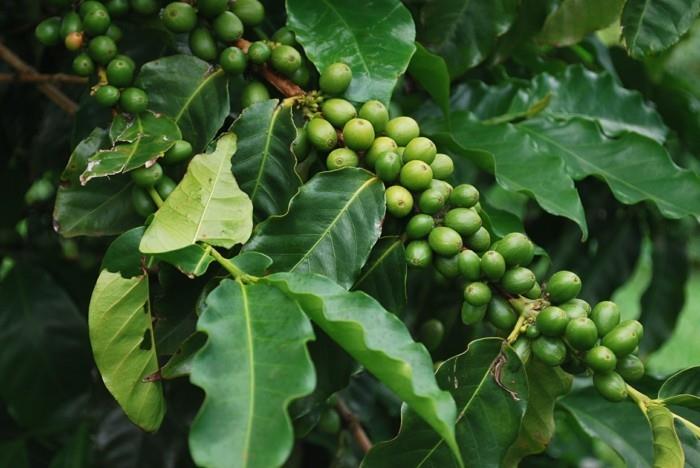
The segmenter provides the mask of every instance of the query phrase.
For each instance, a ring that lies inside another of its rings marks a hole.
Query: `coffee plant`
[[[675,468],[700,466],[700,350],[693,306],[698,274],[697,221],[700,217],[699,108],[700,0],[363,0],[103,0],[6,1],[0,12],[0,138],[6,150],[1,178],[5,204],[0,236],[0,401],[0,467],[433,467],[620,466]],[[662,353],[675,345],[681,362]]]

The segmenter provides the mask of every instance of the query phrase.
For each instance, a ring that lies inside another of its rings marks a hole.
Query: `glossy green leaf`
[[[155,215],[153,220],[146,230],[140,245],[140,250],[144,253],[154,254],[178,250],[202,240],[210,245],[228,248],[247,240],[252,230],[252,205],[247,195],[240,190],[230,170],[231,159],[236,150],[236,135],[229,133],[221,136],[217,142],[216,148],[212,153],[198,154],[191,160],[186,174]]]
[[[107,176],[127,172],[145,165],[151,165],[178,141],[182,136],[176,123],[169,117],[165,115],[157,115],[151,112],[143,112],[137,116],[124,127],[119,129],[118,134],[113,138],[114,144],[112,148],[98,151],[90,157],[86,168],[79,178],[83,185],[93,178]]]
[[[639,58],[662,51],[679,41],[682,35],[687,32],[700,12],[700,0],[627,0],[621,17],[623,37],[629,53],[634,57]]]
[[[177,250],[154,255],[156,259],[168,262],[190,277],[202,276],[207,270],[209,266],[215,259],[210,255],[208,249],[198,244],[193,244]]]
[[[348,353],[394,392],[431,426],[454,452],[458,453],[454,429],[456,410],[454,401],[450,395],[438,387],[432,371],[432,362],[426,348],[414,342],[404,324],[394,315],[384,310],[376,300],[361,292],[348,292],[331,280],[320,275],[299,273],[280,273],[269,276],[263,280],[283,290],[298,302],[306,313],[316,324]]]
[[[613,403],[605,400],[592,386],[569,395],[558,402],[558,407],[563,409],[570,413],[580,426],[589,436],[603,440],[617,452],[624,459],[628,466],[643,468],[651,468],[653,463],[651,431],[645,418],[637,406],[629,400]]]
[[[221,68],[215,68],[205,61],[190,55],[176,55],[157,59],[143,65],[135,83],[147,92],[149,97],[149,109],[165,114],[174,119],[182,132],[183,138],[191,143],[195,151],[203,151],[222,126],[230,110],[230,104],[228,90],[228,78]]]
[[[256,216],[262,219],[286,212],[290,200],[296,193],[302,182],[295,170],[296,160],[290,149],[292,143],[296,137],[296,129],[292,120],[291,107],[280,106],[278,100],[273,99],[258,103],[244,109],[240,116],[232,126],[231,131],[237,134],[238,139],[236,156],[233,160],[233,173],[242,190],[248,194],[255,209]]]
[[[143,256],[138,249],[139,244],[144,232],[145,228],[142,226],[126,231],[113,240],[107,249],[103,257],[100,270],[107,269],[114,273],[120,273],[123,277],[128,278],[142,275],[145,264]]]
[[[681,443],[685,457],[685,468],[696,468],[700,467],[700,434],[695,433],[681,422],[675,422],[675,428]]]
[[[663,400],[666,404],[682,406],[700,410],[700,366],[696,366],[681,371],[671,376],[664,382],[659,391],[658,398]]]
[[[273,263],[271,258],[261,253],[252,251],[240,252],[237,256],[230,259],[237,267],[246,273],[255,276],[264,276]]]
[[[195,356],[191,369],[191,382],[205,390],[206,397],[192,425],[189,437],[191,453],[197,465],[211,467],[262,467],[281,466],[291,451],[294,438],[291,422],[286,410],[292,400],[310,393],[315,385],[314,369],[305,344],[314,337],[310,323],[296,302],[272,285],[261,283],[246,285],[227,279],[208,295],[205,308],[198,321],[198,331],[208,334],[207,344]]]
[[[160,382],[148,382],[143,379],[158,370],[158,362],[153,333],[149,296],[148,275],[124,278],[121,274],[103,270],[98,278],[91,298],[89,310],[89,329],[94,358],[106,387],[118,402],[131,421],[147,431],[155,431],[160,425],[165,413],[165,400]]]
[[[133,184],[128,176],[117,176],[109,179],[95,180],[84,186],[80,184],[80,176],[87,168],[88,158],[97,152],[103,145],[107,144],[107,132],[97,128],[84,140],[79,143],[71,155],[67,165],[61,176],[61,181],[57,193],[53,216],[55,230],[64,237],[71,237],[83,235],[92,236],[101,236],[118,234],[141,223],[141,220],[132,209],[131,192]]]
[[[172,379],[189,375],[191,372],[192,364],[197,353],[204,345],[207,340],[207,335],[200,332],[195,332],[186,339],[160,370],[157,375],[165,379]]]
[[[554,409],[557,399],[569,392],[573,379],[559,368],[553,368],[544,364],[536,359],[530,359],[526,366],[529,397],[525,414],[520,426],[517,438],[508,450],[503,460],[503,467],[517,467],[525,456],[539,453],[545,450],[553,436],[555,431]]]
[[[438,55],[433,54],[420,44],[416,42],[416,51],[412,58],[408,68],[408,72],[430,95],[446,116],[449,116],[450,82],[450,78],[448,69],[444,59]]]
[[[373,248],[369,258],[363,268],[359,277],[353,286],[353,289],[363,291],[376,299],[387,310],[399,316],[403,314],[407,299],[406,290],[406,280],[407,270],[403,242],[400,237],[391,236],[381,238]]]
[[[654,455],[654,466],[666,468],[684,468],[685,464],[685,458],[682,446],[675,429],[673,413],[667,408],[660,404],[654,403],[650,403],[647,407],[647,417],[652,431]]]
[[[537,38],[542,42],[558,46],[565,46],[577,43],[588,34],[595,31],[606,27],[619,18],[625,0],[565,0],[546,18],[545,23]]]
[[[517,17],[518,0],[494,0],[488,1],[466,0],[437,0],[425,3],[420,14],[421,22],[418,36],[420,42],[445,59],[452,77],[458,76],[485,60],[494,48],[498,38],[507,32]]]
[[[512,349],[503,347],[503,340],[496,338],[483,338],[470,343],[466,351],[445,361],[437,370],[436,378],[440,387],[449,390],[455,399],[459,413],[456,426],[457,443],[467,467],[478,461],[478,467],[500,467],[502,459],[511,443],[515,440],[528,398],[527,380],[523,364]],[[403,466],[420,467],[458,467],[458,463],[444,443],[410,408],[403,410],[400,431],[394,439],[377,445],[367,454],[362,466],[367,468]]]
[[[346,168],[339,170],[319,173],[306,183],[292,200],[289,211],[283,216],[271,218],[257,226],[253,236],[243,249],[264,253],[274,260],[272,271],[285,271],[310,272],[323,274],[347,288],[352,286],[381,232],[381,226],[385,211],[384,189],[381,180],[364,170],[355,168]]]
[[[287,0],[288,25],[296,34],[296,38],[302,45],[307,56],[320,72],[335,62],[345,62],[353,70],[353,81],[344,96],[353,101],[361,102],[371,99],[379,99],[387,104],[400,75],[404,73],[415,50],[415,28],[409,10],[398,0],[365,0],[358,9],[358,4],[351,0]]]
[[[89,385],[91,364],[85,319],[65,290],[44,270],[19,260],[7,271],[3,261],[3,274],[0,281],[0,341],[2,345],[0,356],[0,400],[13,419],[22,426],[28,428],[41,428],[46,426],[46,421],[60,405],[86,389]]]

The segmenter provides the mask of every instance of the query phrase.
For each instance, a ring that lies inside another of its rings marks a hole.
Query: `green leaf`
[[[89,375],[91,366],[86,325],[84,318],[65,290],[60,287],[48,273],[27,263],[17,261],[9,271],[4,271],[0,283],[0,341],[2,345],[0,356],[0,400],[13,419],[23,427],[40,429],[46,427],[46,421],[60,404],[85,391],[91,381]]]
[[[700,410],[700,366],[685,369],[671,376],[664,382],[659,391],[658,398],[662,400],[664,404],[674,405],[688,407],[693,409]]]
[[[150,166],[178,141],[182,136],[176,123],[166,115],[157,115],[151,112],[142,112],[124,127],[115,132],[114,144],[111,149],[100,150],[90,157],[86,168],[80,177],[80,181],[84,185],[93,178],[107,176],[127,172],[145,165]]]
[[[158,362],[153,333],[149,296],[148,276],[144,275],[126,279],[121,274],[103,270],[99,276],[92,295],[89,308],[89,329],[94,358],[106,387],[114,397],[132,422],[147,431],[155,431],[160,425],[165,413],[165,400],[160,382],[148,382],[143,379],[158,370]]]
[[[125,232],[118,236],[108,247],[103,257],[100,270],[107,269],[114,273],[120,273],[123,277],[127,278],[143,275],[143,256],[138,249],[139,244],[144,232],[145,228],[141,226]]]
[[[627,0],[621,17],[623,37],[629,54],[636,58],[660,52],[674,44],[689,30],[700,11],[700,0]]]
[[[24,441],[21,439],[16,440],[4,441],[0,443],[0,466],[4,466],[16,468],[30,468],[29,458],[27,448]]]
[[[161,253],[154,256],[156,259],[164,261],[171,264],[190,277],[202,276],[207,270],[209,266],[215,259],[210,255],[209,249],[197,244],[193,244],[174,251]]]
[[[229,133],[220,137],[213,152],[205,154],[198,154],[190,162],[186,173],[182,180],[156,213],[153,220],[146,230],[140,245],[141,253],[154,254],[178,250],[201,241],[211,245],[229,248],[248,239],[252,230],[252,205],[247,195],[240,190],[230,170],[231,159],[236,150],[236,135]]]
[[[75,432],[53,458],[48,468],[86,468],[90,467],[90,454],[92,446],[87,424],[82,422],[75,430]],[[9,464],[5,466],[17,467],[17,464]],[[0,466],[4,466],[0,462]]]
[[[415,50],[415,29],[411,15],[400,0],[366,0],[359,8],[357,3],[351,0],[287,0],[288,25],[296,34],[296,38],[303,46],[307,56],[320,72],[336,61],[346,63],[353,71],[353,80],[344,97],[353,101],[362,102],[372,98],[388,103],[399,76],[404,73]]]
[[[321,273],[347,288],[353,284],[381,232],[381,226],[385,211],[384,189],[381,180],[363,169],[346,168],[339,170],[319,173],[306,183],[292,200],[288,211],[284,216],[271,218],[257,226],[253,236],[243,249],[264,253],[274,260],[272,272],[289,271]]]
[[[464,0],[437,0],[425,3],[420,13],[421,25],[418,34],[420,42],[445,59],[451,76],[455,78],[485,60],[494,48],[498,38],[508,31],[517,17],[518,0],[496,0],[486,1]]]
[[[541,31],[538,36],[539,41],[556,46],[565,46],[577,43],[589,33],[605,28],[619,18],[625,0],[564,0],[555,10],[549,14]]]
[[[559,368],[553,368],[542,363],[536,359],[530,359],[526,366],[528,386],[528,395],[527,408],[519,429],[518,437],[508,450],[503,460],[503,467],[517,467],[525,456],[543,452],[552,438],[555,430],[554,409],[557,399],[569,392],[573,379]]]
[[[558,402],[558,406],[571,414],[580,426],[589,436],[603,440],[615,450],[624,459],[628,466],[639,468],[651,468],[653,462],[651,444],[651,432],[645,418],[636,405],[629,400],[613,403],[605,400],[592,386],[569,395]]]
[[[261,253],[252,251],[245,252],[242,252],[231,260],[237,267],[249,275],[258,276],[264,276],[268,271],[273,262],[271,258]]]
[[[400,317],[403,313],[407,301],[406,289],[406,282],[407,270],[405,258],[405,250],[401,238],[396,236],[382,237],[373,248],[368,259],[352,289],[363,291],[376,299],[386,309]]]
[[[278,100],[272,99],[245,108],[240,116],[231,127],[231,131],[238,135],[238,148],[233,163],[233,173],[241,188],[251,199],[257,217],[261,219],[286,212],[290,199],[296,194],[302,182],[295,169],[296,160],[290,149],[292,143],[296,137],[296,129],[292,120],[291,107],[280,106]]]
[[[695,434],[681,422],[676,422],[675,426],[677,433],[682,445],[685,456],[685,466],[688,468],[696,468],[700,467],[700,436]]]
[[[315,384],[314,369],[305,344],[314,337],[311,325],[297,303],[272,285],[261,283],[246,285],[226,279],[208,295],[205,308],[198,322],[198,331],[208,334],[208,341],[195,357],[191,369],[191,382],[205,390],[206,397],[192,425],[189,438],[192,457],[198,465],[210,467],[263,467],[281,466],[291,451],[294,438],[291,422],[286,410],[291,400],[311,393]]]
[[[143,65],[135,84],[146,91],[149,97],[149,109],[172,117],[182,131],[183,138],[191,143],[195,151],[203,151],[222,126],[230,110],[230,104],[228,90],[228,78],[220,67],[212,67],[209,63],[190,55],[175,55],[158,59]]]
[[[186,339],[160,370],[158,374],[164,379],[172,379],[189,375],[191,373],[192,365],[197,352],[203,347],[207,340],[207,335],[200,332],[195,332]]]
[[[654,403],[647,404],[647,417],[652,431],[654,454],[654,466],[666,468],[683,468],[685,465],[685,458],[682,446],[675,429],[673,413],[667,408],[660,404]]]
[[[87,169],[88,159],[108,141],[106,131],[97,128],[85,139],[78,144],[71,155],[67,165],[61,176],[61,183],[58,188],[53,216],[54,229],[65,238],[83,235],[92,236],[102,236],[118,234],[140,224],[141,220],[132,209],[131,192],[133,184],[128,176],[119,176],[108,179],[94,180],[84,186],[80,184],[80,175]]]
[[[447,66],[443,58],[430,52],[420,44],[416,42],[416,51],[412,58],[408,68],[408,73],[427,91],[446,116],[449,116],[450,82],[450,78]]]
[[[466,351],[445,361],[437,370],[436,378],[440,387],[449,390],[455,399],[459,412],[456,424],[457,441],[463,460],[467,461],[467,466],[492,467],[501,467],[501,461],[509,446],[516,438],[519,425],[524,413],[528,396],[527,381],[523,364],[512,349],[503,347],[503,340],[496,338],[483,338],[470,343]],[[455,467],[460,466],[440,437],[428,429],[426,424],[409,408],[403,410],[400,431],[394,439],[375,445],[365,458],[362,466],[367,468],[403,466],[420,467]]]
[[[309,317],[326,333],[355,359],[393,391],[430,425],[446,442],[455,454],[459,453],[455,439],[454,426],[456,415],[455,403],[449,393],[439,389],[432,371],[432,362],[426,348],[414,342],[404,324],[394,315],[384,310],[378,302],[361,292],[348,292],[328,278],[313,274],[291,273],[280,273],[265,277],[265,281],[280,288],[297,301]]]

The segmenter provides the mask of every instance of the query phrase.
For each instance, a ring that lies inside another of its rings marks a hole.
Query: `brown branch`
[[[303,89],[288,79],[278,74],[265,64],[258,66],[255,69],[263,78],[277,89],[281,93],[286,97],[290,97],[302,95],[305,93]],[[234,44],[244,52],[247,53],[251,43],[250,41],[240,38]]]
[[[36,81],[37,88],[59,107],[70,115],[74,115],[78,108],[77,104],[52,84],[48,82]],[[7,63],[21,75],[28,76],[34,76],[39,75],[35,69],[26,63],[19,57],[15,54],[0,41],[0,59]]]
[[[354,415],[343,401],[338,397],[336,405],[337,410],[343,419],[358,445],[364,453],[369,452],[373,445],[363,428],[358,418]]]
[[[88,79],[80,76],[60,73],[52,74],[30,74],[30,75],[22,73],[15,74],[7,73],[0,73],[0,82],[15,82],[38,83],[53,83],[76,84],[84,85],[88,83]]]

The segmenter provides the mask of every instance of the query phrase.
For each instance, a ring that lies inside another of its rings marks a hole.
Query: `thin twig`
[[[16,74],[6,73],[0,73],[0,82],[15,82],[38,83],[51,83],[74,84],[84,85],[88,83],[88,79],[80,76],[60,73],[52,74],[26,74],[20,73]]]
[[[369,452],[373,445],[363,428],[358,418],[354,415],[343,401],[338,397],[336,405],[337,410],[345,422],[347,426],[363,453]]]
[[[70,115],[74,115],[78,108],[78,105],[55,86],[48,82],[42,82],[40,81],[36,83],[37,88],[59,107]],[[0,41],[0,59],[6,62],[20,74],[24,76],[34,76],[38,75],[37,71],[15,54]]]
[[[272,85],[281,93],[287,97],[299,96],[304,94],[304,90],[300,87],[288,79],[278,74],[271,69],[267,65],[263,64],[255,69],[262,77]],[[239,48],[244,52],[247,53],[248,49],[252,43],[245,39],[238,39],[235,44]]]

